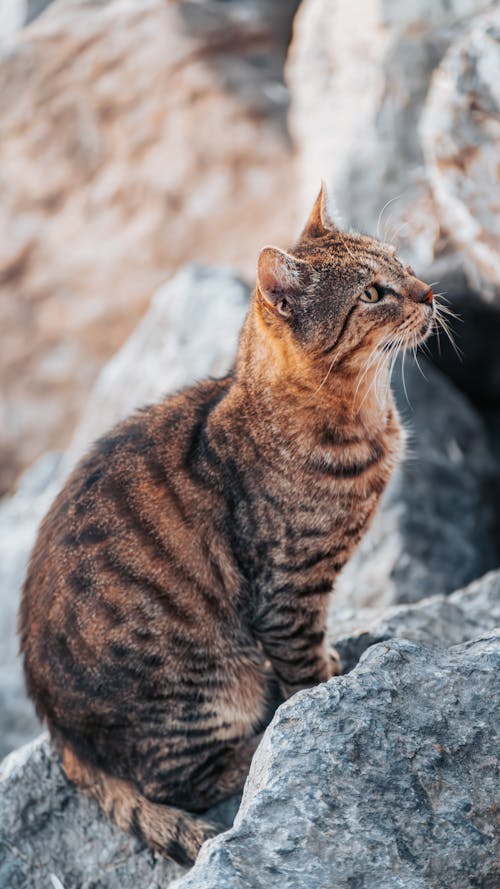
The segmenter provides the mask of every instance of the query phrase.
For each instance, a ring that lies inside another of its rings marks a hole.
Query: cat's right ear
[[[329,206],[329,200],[326,185],[324,180],[322,180],[320,190],[306,224],[301,234],[301,238],[315,238],[322,237],[336,231],[337,227],[333,219]]]
[[[257,273],[257,286],[260,293],[267,306],[273,313],[278,314],[287,319],[292,316],[294,307],[299,297],[303,292],[308,283],[309,271],[308,264],[275,247],[264,247],[259,254]]]

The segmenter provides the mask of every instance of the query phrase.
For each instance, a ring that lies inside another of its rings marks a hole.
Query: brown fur
[[[197,814],[241,787],[262,730],[279,700],[300,689],[328,679],[340,670],[335,654],[324,646],[327,599],[335,579],[365,531],[402,450],[399,421],[387,383],[390,353],[381,344],[426,336],[433,315],[432,294],[395,256],[392,249],[369,238],[339,232],[328,218],[323,190],[298,243],[289,254],[267,247],[260,255],[256,291],[243,329],[235,369],[224,379],[201,382],[130,417],[97,443],[75,471],[42,524],[26,580],[20,616],[21,643],[28,687],[60,750],[66,774],[81,789],[91,794],[119,825],[140,835],[154,848],[183,862],[193,861],[202,842],[215,828],[183,810]],[[359,298],[375,282],[384,296],[372,306]]]

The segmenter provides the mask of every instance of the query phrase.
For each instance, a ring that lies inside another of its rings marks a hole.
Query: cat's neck
[[[360,433],[370,436],[384,428],[394,411],[394,403],[389,384],[389,369],[387,363],[366,367],[366,361],[352,356],[341,362],[315,367],[305,360],[291,342],[274,335],[266,328],[265,323],[256,313],[250,312],[241,335],[236,372],[235,384],[245,392],[245,397],[255,411],[263,411],[285,430],[289,430],[294,436],[299,428],[302,437],[315,436],[317,428],[333,427],[344,430],[347,438],[354,428]]]

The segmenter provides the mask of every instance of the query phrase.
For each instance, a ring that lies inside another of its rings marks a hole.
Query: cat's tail
[[[61,752],[63,769],[67,777],[78,789],[95,799],[108,817],[122,829],[142,839],[149,847],[183,865],[192,865],[204,841],[220,832],[222,827],[191,815],[178,808],[150,802],[133,784],[121,779],[113,777],[80,759],[69,747],[63,746]]]

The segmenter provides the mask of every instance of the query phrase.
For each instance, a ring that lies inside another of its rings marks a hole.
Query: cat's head
[[[315,360],[342,360],[348,356],[364,360],[376,350],[389,351],[416,345],[428,336],[433,326],[434,300],[431,288],[416,277],[412,269],[397,257],[393,247],[369,237],[340,231],[329,216],[325,189],[323,185],[307,223],[296,245],[288,253],[273,247],[265,247],[259,256],[256,297],[260,316],[278,333],[298,345]]]

